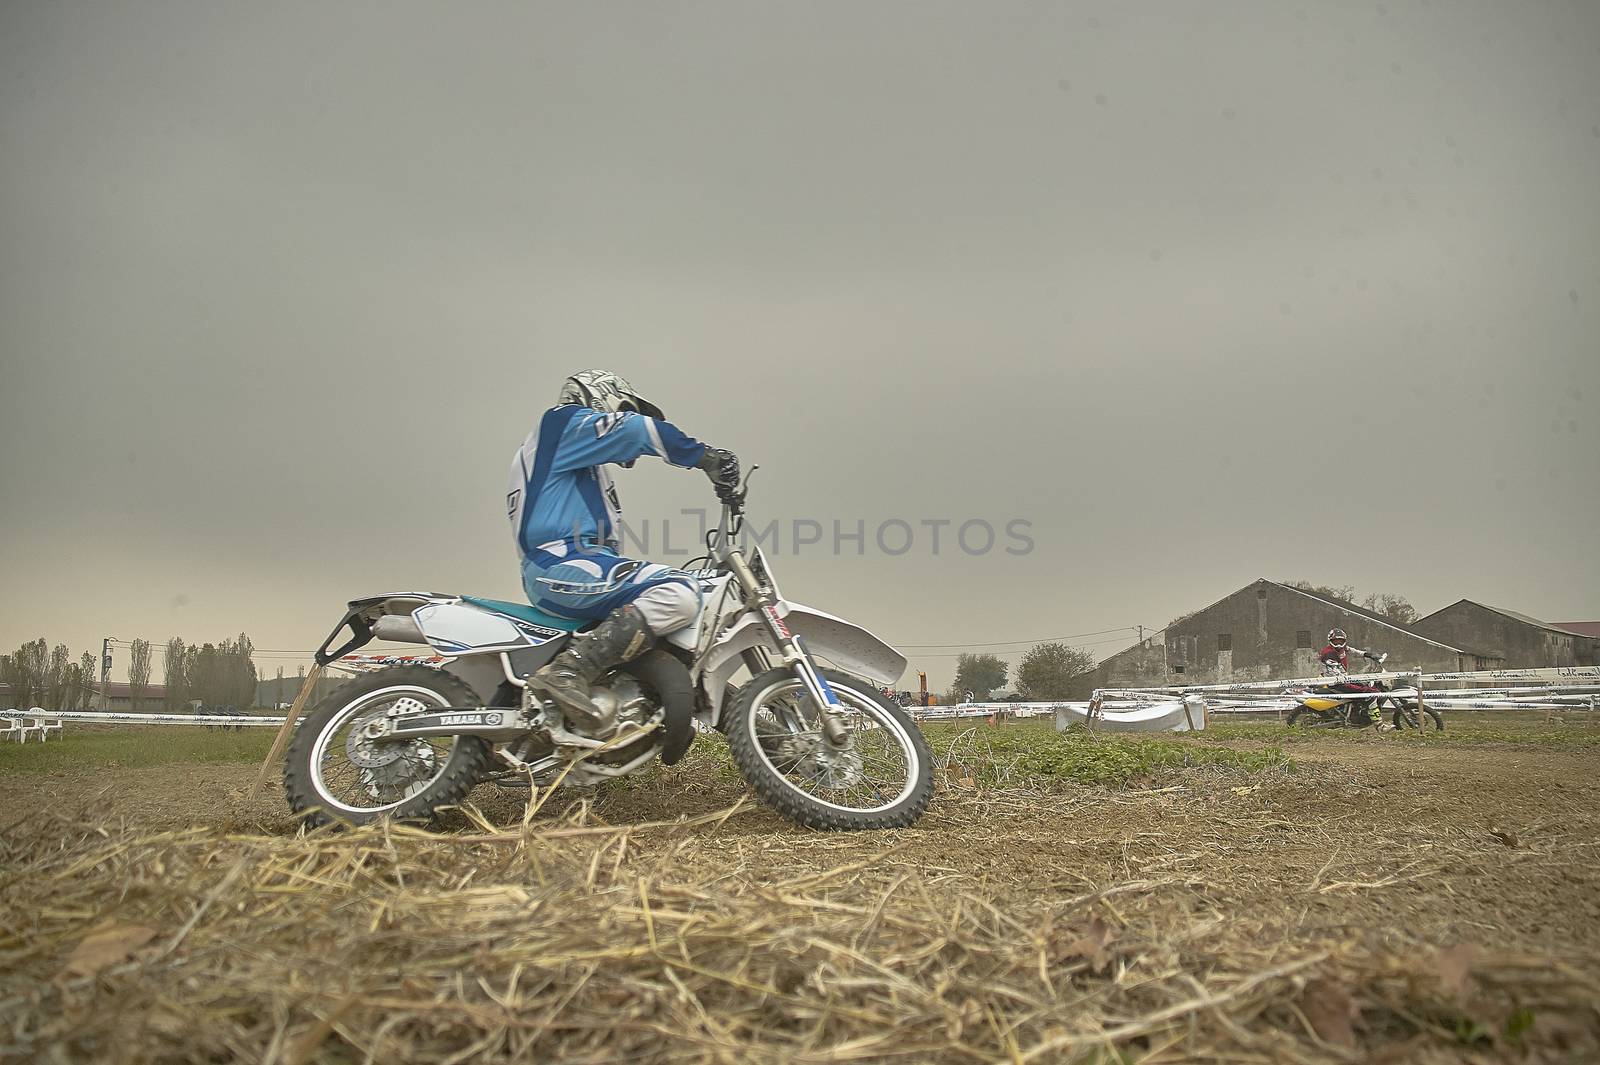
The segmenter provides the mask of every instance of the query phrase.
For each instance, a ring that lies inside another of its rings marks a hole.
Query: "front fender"
[[[780,601],[777,609],[792,633],[800,637],[809,653],[843,671],[891,687],[903,673],[908,662],[902,654],[868,630],[823,611],[800,604]],[[743,652],[758,646],[777,654],[777,650],[766,627],[755,613],[748,613],[726,630],[707,652],[701,666],[701,685],[711,709],[710,721],[720,721],[722,697],[729,681],[743,664]]]

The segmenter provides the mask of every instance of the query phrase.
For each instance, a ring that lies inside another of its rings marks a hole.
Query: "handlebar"
[[[731,511],[734,517],[741,517],[744,512],[744,502],[749,490],[749,483],[754,473],[760,468],[759,464],[753,464],[744,473],[739,483],[723,502]]]
[[[723,505],[721,519],[717,531],[719,537],[725,541],[731,537],[737,536],[742,526],[745,509],[745,499],[749,490],[749,483],[753,474],[760,468],[758,464],[753,464],[744,472],[738,487],[725,495],[718,493]]]

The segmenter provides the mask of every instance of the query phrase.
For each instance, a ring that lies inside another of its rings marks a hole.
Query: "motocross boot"
[[[614,723],[615,708],[598,706],[592,697],[591,684],[610,670],[636,658],[650,649],[657,641],[637,607],[630,603],[616,610],[597,626],[575,635],[564,650],[529,679],[529,685],[549,695],[578,730],[593,736],[603,735]]]

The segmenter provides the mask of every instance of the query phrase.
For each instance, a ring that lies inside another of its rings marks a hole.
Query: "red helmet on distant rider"
[[[1327,640],[1330,645],[1336,648],[1344,648],[1347,644],[1347,637],[1345,631],[1339,628],[1332,628],[1328,634]]]

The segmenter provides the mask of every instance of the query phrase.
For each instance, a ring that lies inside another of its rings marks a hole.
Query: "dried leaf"
[[[1063,944],[1058,944],[1052,952],[1056,961],[1061,962],[1083,959],[1089,963],[1090,970],[1096,972],[1104,970],[1110,961],[1105,948],[1115,938],[1112,929],[1096,914],[1091,919],[1083,934]]]
[[[64,970],[68,976],[93,976],[105,968],[130,959],[136,951],[157,935],[156,930],[145,926],[108,923],[91,930],[66,959]]]
[[[1343,985],[1327,980],[1318,980],[1309,984],[1302,995],[1299,1005],[1318,1037],[1332,1045],[1353,1049],[1356,1041],[1353,1021],[1359,1017],[1359,1011],[1348,991]]]
[[[1469,944],[1458,944],[1438,952],[1435,965],[1441,988],[1448,996],[1457,997],[1463,994],[1467,989],[1472,964],[1477,953],[1476,948]]]

